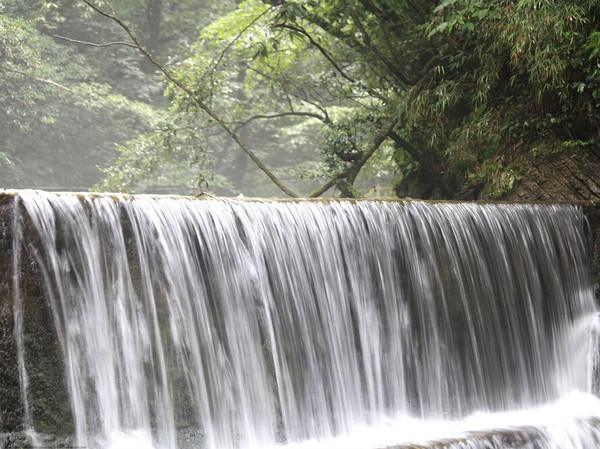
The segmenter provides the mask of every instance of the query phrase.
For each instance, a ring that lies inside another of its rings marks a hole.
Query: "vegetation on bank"
[[[65,170],[72,173],[69,183],[97,183],[98,188],[121,191],[197,192],[206,188],[219,194],[261,196],[338,194],[349,197],[387,193],[424,198],[503,198],[521,190],[530,196],[558,195],[573,189],[573,198],[597,198],[600,193],[599,105],[600,101],[600,1],[480,0],[259,0],[194,2],[190,0],[146,0],[134,3],[123,0],[34,0],[26,3],[10,0],[0,10],[0,97],[3,104],[0,139],[0,176],[5,187],[56,181]],[[102,179],[95,170],[103,166]]]

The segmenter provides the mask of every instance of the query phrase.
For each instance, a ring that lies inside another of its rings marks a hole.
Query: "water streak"
[[[12,228],[13,232],[12,249],[13,272],[12,287],[13,312],[14,324],[14,336],[17,355],[17,363],[19,375],[24,416],[24,431],[30,430],[32,425],[28,394],[28,375],[25,366],[24,333],[23,330],[23,309],[22,298],[20,292],[20,273],[22,232],[21,219],[19,208],[19,198],[15,197],[13,204],[13,221]]]
[[[64,356],[78,441],[81,446],[127,445],[128,434],[161,448],[193,445],[216,449],[258,447],[330,438],[393,421],[462,419],[476,412],[502,412],[528,409],[559,400],[571,391],[589,391],[588,341],[594,306],[582,211],[572,206],[549,206],[349,202],[252,203],[233,201],[139,197],[135,199],[22,192],[19,196],[41,241],[38,255]],[[546,447],[552,447],[550,434],[545,432]]]

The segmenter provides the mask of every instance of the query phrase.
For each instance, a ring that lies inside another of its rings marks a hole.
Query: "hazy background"
[[[100,189],[144,192],[194,194],[205,190],[222,195],[272,196],[280,193],[220,128],[197,112],[183,117],[173,110],[173,97],[163,76],[135,49],[112,43],[129,41],[117,25],[95,13],[86,5],[77,1],[9,1],[3,1],[0,11],[0,54],[2,67],[0,91],[0,188],[40,188],[50,190],[77,190]],[[148,48],[165,65],[175,67],[186,64],[202,30],[213,21],[236,8],[239,2],[227,0],[135,1],[112,1],[119,15],[129,22]],[[295,151],[287,151],[275,135],[282,126],[298,124],[292,120],[267,123],[258,121],[244,125],[233,123],[242,138],[261,155],[269,158],[269,165],[287,182],[301,186],[306,193],[317,183],[298,178],[301,172],[315,167],[318,154],[319,136],[304,130],[295,131]],[[245,100],[241,77],[222,93],[221,111],[230,103],[234,109]],[[106,169],[113,174],[113,181],[98,185],[107,177]],[[110,168],[124,152],[124,164]],[[237,71],[230,64],[222,70]],[[299,144],[304,148],[302,152],[296,151]]]

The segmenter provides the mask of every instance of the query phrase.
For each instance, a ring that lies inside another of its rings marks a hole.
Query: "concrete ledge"
[[[438,200],[411,198],[383,197],[347,198],[328,197],[306,198],[297,198],[275,197],[270,198],[252,197],[221,197],[208,194],[202,194],[195,196],[160,194],[137,194],[106,192],[53,191],[48,193],[60,196],[76,196],[82,198],[108,197],[116,201],[125,200],[131,200],[137,198],[173,199],[190,200],[213,200],[226,201],[263,202],[348,202],[352,203],[361,202],[395,202],[399,203],[408,202],[422,202],[428,204],[521,204],[544,205],[556,204],[581,206],[585,208],[597,209],[600,214],[600,200],[590,200],[568,201],[561,200],[551,201],[534,200],[530,201],[518,200],[477,200],[473,201],[457,200]],[[23,190],[13,189],[0,189],[0,197],[5,196],[12,198]]]

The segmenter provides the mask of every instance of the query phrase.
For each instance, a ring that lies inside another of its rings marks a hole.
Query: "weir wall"
[[[23,315],[25,366],[28,375],[30,419],[38,433],[65,437],[73,434],[73,421],[61,352],[49,302],[45,297],[43,285],[43,276],[37,263],[35,245],[25,244],[21,249],[19,257],[19,282],[23,308]],[[13,313],[14,293],[13,285],[14,261],[13,244],[15,191],[0,191],[0,434],[23,432],[26,426],[25,405],[22,398],[18,364],[18,354],[15,336],[15,318]],[[576,203],[583,209],[589,224],[587,231],[590,238],[590,265],[596,284],[596,301],[600,303],[600,201]],[[22,228],[27,237],[26,241],[35,241],[36,236],[26,218]]]

